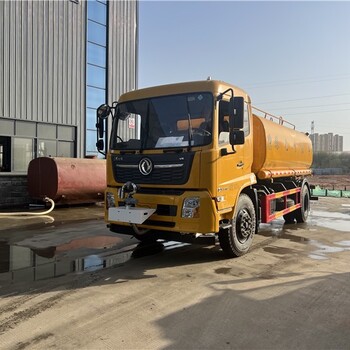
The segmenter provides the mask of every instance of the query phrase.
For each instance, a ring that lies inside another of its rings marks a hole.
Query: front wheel
[[[256,227],[256,215],[254,205],[250,197],[245,194],[241,194],[238,199],[235,214],[231,221],[231,227],[229,228],[221,229],[219,233],[219,239],[220,245],[226,256],[230,258],[234,257],[238,257],[246,254],[251,246]]]

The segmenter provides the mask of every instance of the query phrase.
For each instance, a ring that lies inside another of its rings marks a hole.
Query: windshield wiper
[[[189,123],[188,132],[188,137],[189,141],[188,150],[189,151],[191,150],[192,140],[192,128],[191,119],[190,110],[188,102],[188,98],[186,98],[187,113],[188,117],[188,125]]]

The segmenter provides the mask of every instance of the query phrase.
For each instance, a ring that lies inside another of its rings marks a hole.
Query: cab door
[[[229,102],[223,100],[219,102],[218,115],[218,148],[217,177],[218,181],[217,196],[217,204],[218,210],[232,208],[235,204],[236,198],[242,187],[250,184],[252,179],[251,175],[252,157],[253,146],[252,141],[250,110],[248,103],[244,102],[244,127],[243,129],[245,137],[244,144],[232,146],[229,140],[229,121],[228,110]]]

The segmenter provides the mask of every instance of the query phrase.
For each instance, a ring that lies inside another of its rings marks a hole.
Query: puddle
[[[117,249],[107,248],[95,249],[93,253],[81,256],[84,251],[72,251],[67,255],[57,253],[57,247],[50,247],[46,249],[34,249],[26,247],[6,244],[0,241],[0,284],[4,282],[12,282],[35,281],[53,278],[73,273],[79,273],[98,270],[124,263],[130,259],[133,251],[134,246],[130,246]]]
[[[335,212],[321,211],[317,211],[313,210],[311,214],[311,216],[310,221],[317,226],[320,226],[332,229],[339,231],[350,232],[350,215],[348,214],[341,213]]]
[[[74,273],[82,273],[95,271],[123,264],[133,258],[138,258],[160,253],[165,249],[169,250],[177,248],[188,244],[173,242],[158,242],[150,244],[141,243],[135,239],[132,239],[128,236],[119,235],[117,236],[101,236],[80,238],[55,246],[46,247],[46,248],[19,245],[12,245],[0,241],[0,288],[2,283],[29,282],[54,278]],[[30,240],[32,246],[35,240]]]
[[[259,235],[276,239],[286,239],[296,243],[300,243],[305,244],[309,242],[309,238],[301,236],[295,234],[300,228],[300,224],[296,224],[288,225],[285,224],[284,220],[279,220],[266,224],[259,224]]]
[[[334,242],[335,245],[330,246],[314,240],[310,240],[310,245],[314,246],[316,249],[311,252],[308,256],[313,259],[318,260],[324,260],[328,259],[328,254],[335,253],[339,253],[347,251],[350,251],[350,241],[342,241]]]
[[[261,223],[259,226],[259,235],[268,236],[277,236],[281,235],[284,230],[284,220],[276,220],[269,223]]]
[[[335,242],[336,244],[341,246],[350,247],[350,240],[344,240],[346,241],[341,241]]]
[[[350,220],[350,215],[348,214],[341,213],[337,212],[323,211],[312,211],[312,216],[315,217],[333,218],[338,219]]]

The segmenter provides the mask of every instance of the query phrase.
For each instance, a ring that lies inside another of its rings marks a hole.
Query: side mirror
[[[234,130],[230,132],[230,143],[232,146],[237,145],[241,145],[245,143],[245,138],[244,131],[240,130]]]
[[[244,98],[242,97],[231,97],[230,102],[230,108],[229,112],[230,122],[230,130],[234,129],[235,130],[239,129],[243,129],[244,125]]]
[[[98,135],[98,139],[104,137],[104,119],[99,119],[98,117],[96,124],[97,131]]]
[[[110,106],[106,104],[101,104],[97,109],[97,118],[100,119],[106,119],[111,112],[111,108]]]
[[[104,149],[104,143],[103,139],[99,139],[96,144],[97,150],[99,151],[103,151]]]

